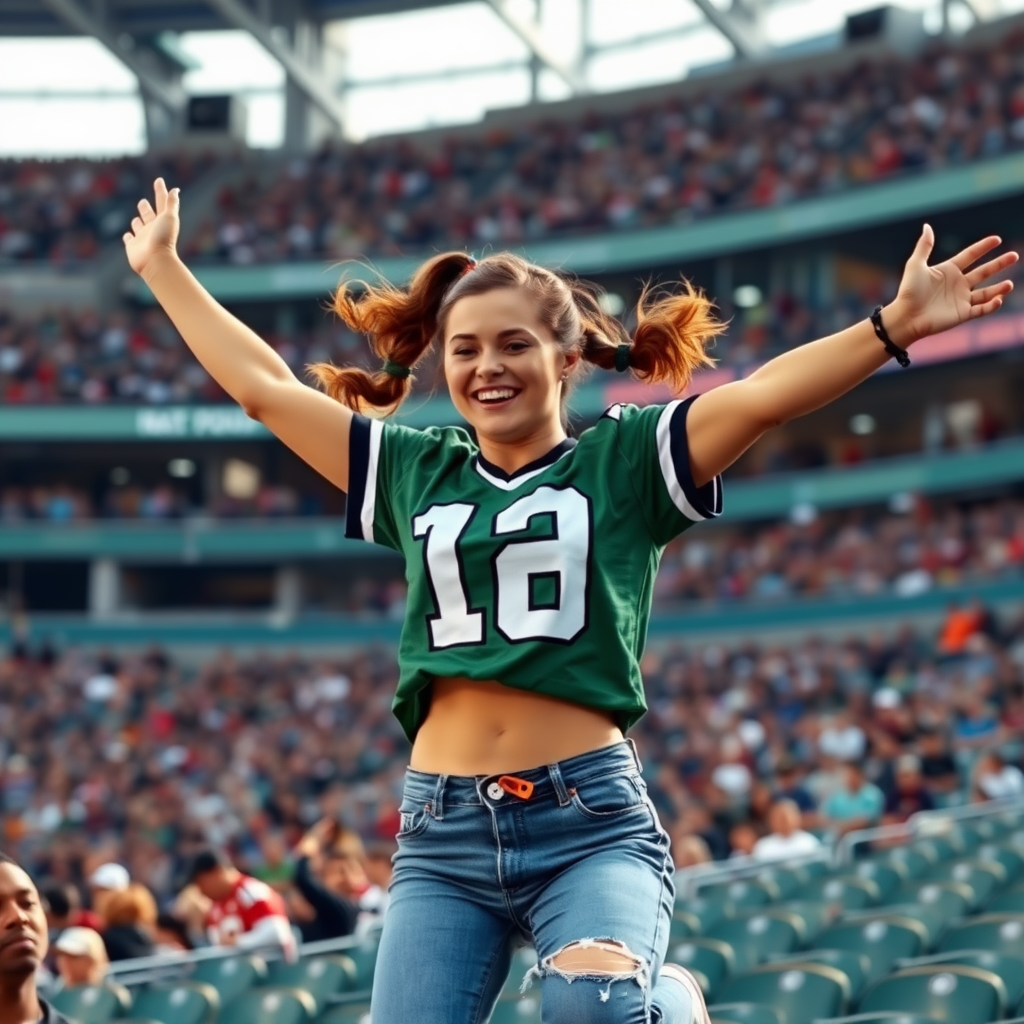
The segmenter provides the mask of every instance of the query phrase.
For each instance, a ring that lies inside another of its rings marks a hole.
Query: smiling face
[[[45,914],[35,886],[25,871],[16,865],[8,863],[0,863],[0,976],[33,974],[46,955],[48,946],[47,924]]]
[[[476,430],[482,444],[489,441],[505,445],[528,442],[550,433],[557,440],[564,435],[561,418],[561,399],[567,374],[578,360],[578,352],[563,352],[552,330],[541,321],[537,302],[526,288],[500,288],[476,295],[469,295],[456,301],[447,315],[444,333],[444,369],[450,393],[457,410]]]

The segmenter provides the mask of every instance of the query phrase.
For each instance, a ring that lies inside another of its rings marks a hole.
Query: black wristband
[[[910,359],[907,351],[895,344],[889,336],[882,321],[881,314],[883,307],[880,305],[875,307],[870,316],[870,320],[877,336],[882,342],[887,352],[891,357],[895,358],[901,367],[905,368],[910,366]]]

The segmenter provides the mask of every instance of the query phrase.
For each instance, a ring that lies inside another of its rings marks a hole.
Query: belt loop
[[[554,763],[547,766],[548,771],[556,793],[560,807],[565,807],[570,804],[571,799],[563,778],[559,764]]]
[[[449,777],[444,774],[439,774],[437,779],[431,812],[434,818],[439,821],[443,820],[444,815],[443,794]]]
[[[626,737],[626,741],[630,746],[637,768],[642,774],[643,768],[638,752],[635,741],[630,737]]]

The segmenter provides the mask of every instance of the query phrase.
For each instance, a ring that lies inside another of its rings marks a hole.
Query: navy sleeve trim
[[[675,505],[685,516],[693,521],[701,521],[719,516],[723,507],[722,484],[721,477],[717,476],[699,489],[695,484],[690,463],[686,425],[686,416],[697,395],[687,399],[673,402],[665,407],[656,428],[659,462],[668,491]]]
[[[364,530],[364,508],[366,501],[370,465],[371,441],[371,420],[360,415],[353,415],[350,426],[349,449],[349,486],[346,508],[345,534],[346,538],[372,540],[372,518],[371,522],[371,535],[367,537]]]

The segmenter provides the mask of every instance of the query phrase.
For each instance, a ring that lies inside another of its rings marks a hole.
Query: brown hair
[[[118,925],[155,924],[158,914],[158,909],[155,899],[146,887],[137,883],[132,883],[125,890],[112,893],[105,904],[102,916],[107,927]]]
[[[725,327],[715,318],[711,301],[684,280],[682,293],[655,298],[646,286],[636,306],[636,325],[631,338],[624,325],[601,309],[600,288],[538,266],[512,253],[498,252],[477,263],[467,253],[451,252],[432,257],[419,268],[406,289],[384,282],[363,286],[358,295],[351,282],[341,283],[334,297],[333,309],[351,330],[367,335],[372,349],[381,360],[412,370],[424,359],[434,342],[443,338],[447,316],[458,299],[503,288],[526,288],[536,297],[541,321],[551,330],[564,352],[578,351],[584,361],[607,370],[615,369],[619,345],[629,345],[629,369],[636,378],[651,383],[667,383],[676,394],[684,390],[697,368],[714,365],[705,348]],[[412,378],[319,362],[307,368],[329,395],[355,410],[389,412],[398,407],[411,391]]]

